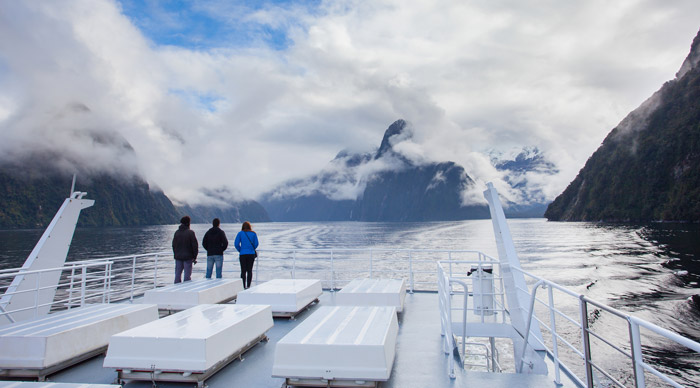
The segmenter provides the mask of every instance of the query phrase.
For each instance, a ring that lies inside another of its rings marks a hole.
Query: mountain
[[[238,197],[228,189],[224,188],[213,190],[203,190],[202,194],[214,203],[207,205],[193,205],[185,204],[180,206],[176,206],[177,210],[180,214],[186,214],[190,216],[193,223],[210,223],[215,218],[219,218],[222,223],[232,223],[245,221],[258,222],[269,222],[270,218],[265,209],[258,202],[251,200],[232,200]]]
[[[175,208],[162,191],[152,190],[146,182],[135,176],[127,177],[103,173],[90,176],[80,175],[75,189],[89,194],[85,197],[96,199],[95,205],[83,211],[78,223],[79,226],[120,226],[176,223],[179,219]],[[10,165],[0,165],[0,228],[39,228],[46,227],[69,194],[72,176],[52,169]]]
[[[210,223],[213,218],[218,217],[223,223],[245,221],[262,222],[271,220],[264,208],[257,202],[250,200],[221,202],[213,205],[187,205],[175,206],[162,191],[151,188],[148,183],[136,175],[129,176],[105,173],[89,174],[84,172],[78,175],[76,190],[88,193],[86,198],[96,199],[95,205],[83,211],[78,222],[78,226],[128,226],[178,223],[181,216],[186,214],[191,216],[193,223]],[[47,226],[69,193],[72,177],[68,174],[44,165],[27,167],[28,163],[0,165],[0,228],[6,229],[21,228],[42,228]]]
[[[489,154],[492,165],[499,171],[504,173],[504,180],[519,197],[518,202],[507,202],[504,211],[509,218],[542,218],[550,202],[539,185],[531,183],[534,176],[537,181],[542,181],[543,176],[552,176],[559,172],[555,165],[544,156],[537,147],[530,146],[512,151],[510,156],[506,157],[501,153],[493,151]]]
[[[483,204],[463,206],[463,192],[475,184],[462,167],[452,162],[415,164],[394,150],[395,145],[412,137],[411,129],[404,120],[396,120],[385,132],[379,148],[373,153],[352,153],[342,150],[323,171],[310,177],[287,182],[261,197],[261,202],[274,221],[334,221],[343,220],[366,221],[420,221],[489,218],[488,208]]]
[[[95,205],[83,211],[78,226],[127,226],[177,223],[183,214],[190,214],[194,222],[209,223],[216,216],[223,222],[258,221],[269,221],[269,216],[259,203],[248,200],[232,200],[235,196],[227,190],[216,190],[202,193],[213,201],[208,205],[184,205],[176,207],[162,191],[152,188],[138,173],[134,163],[136,158],[135,151],[125,138],[114,131],[104,130],[98,131],[87,127],[71,126],[61,140],[74,146],[64,149],[55,141],[39,141],[34,151],[19,148],[11,155],[0,155],[0,228],[39,228],[47,226],[69,193],[73,173],[77,174],[76,190],[89,193],[86,198],[96,199]],[[75,118],[74,123],[89,122],[90,109],[83,104],[73,104],[62,111],[55,119]],[[104,154],[111,157],[100,159]]]
[[[673,80],[666,83],[637,109],[633,111],[616,127],[607,136],[600,147],[589,159],[576,177],[569,185],[549,206],[545,214],[549,220],[574,221],[700,221],[700,31],[692,43],[690,53]]]

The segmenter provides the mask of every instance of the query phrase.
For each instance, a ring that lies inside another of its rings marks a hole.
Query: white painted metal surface
[[[112,335],[148,322],[159,319],[156,305],[100,304],[77,308],[49,315],[38,319],[7,325],[0,328],[0,369],[7,371],[13,369],[42,369],[79,357],[84,354],[107,346],[109,339]]]
[[[509,313],[512,326],[522,339],[528,336],[527,350],[523,360],[529,367],[518,371],[524,373],[547,374],[547,367],[544,361],[545,348],[539,323],[531,321],[528,307],[530,296],[515,248],[504,212],[497,192],[492,183],[489,182],[483,194],[488,203],[501,266],[501,274],[506,292]],[[517,345],[518,338],[512,338]]]
[[[154,289],[145,292],[143,302],[157,304],[159,309],[176,310],[182,310],[202,304],[214,304],[227,302],[235,298],[239,292],[243,290],[242,279],[199,279],[196,280],[174,284]]]
[[[250,288],[239,293],[237,299],[236,303],[240,305],[247,304],[265,304],[271,306],[273,315],[282,314],[294,314],[299,312],[311,303],[319,298],[322,293],[321,281],[316,279],[274,279]]]
[[[161,319],[115,335],[110,340],[107,355],[104,361],[104,367],[122,370],[155,371],[174,371],[202,373],[241,349],[248,343],[262,335],[273,326],[273,322],[270,307],[265,305],[248,305],[244,306],[230,305],[205,304],[196,306]]]
[[[34,382],[5,381],[0,381],[0,388],[116,388],[123,387],[120,385],[98,384],[65,383]]]
[[[34,271],[60,267],[64,264],[81,210],[94,205],[94,200],[82,199],[88,193],[78,192],[72,192],[70,197],[66,199],[21,268],[27,271]],[[0,300],[0,308],[7,312],[12,311],[17,311],[10,315],[12,320],[5,316],[0,316],[0,324],[15,322],[39,317],[48,313],[56,291],[61,271],[17,275]],[[36,305],[40,306],[36,309],[30,307]]]
[[[355,279],[339,291],[336,296],[336,305],[349,305],[353,306],[357,305],[374,306],[395,306],[398,312],[402,312],[406,293],[406,286],[403,279]]]
[[[322,306],[279,341],[276,346],[272,372],[272,376],[279,377],[305,379],[386,381],[390,377],[395,356],[395,348],[398,332],[398,325],[395,307],[386,306]]]

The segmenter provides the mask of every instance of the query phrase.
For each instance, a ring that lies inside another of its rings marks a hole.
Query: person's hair
[[[191,222],[191,220],[189,216],[183,216],[180,221],[180,223],[184,224],[189,226]]]
[[[220,224],[220,220],[218,218],[214,218],[212,222],[212,224],[214,227],[218,227]]]
[[[252,231],[252,227],[250,223],[251,222],[245,221],[242,225],[242,231]]]

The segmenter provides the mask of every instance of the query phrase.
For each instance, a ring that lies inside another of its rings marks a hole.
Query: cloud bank
[[[376,145],[388,125],[400,117],[414,124],[414,138],[398,147],[402,153],[426,160],[450,160],[461,164],[478,183],[501,178],[484,151],[534,145],[556,163],[559,173],[542,181],[542,192],[552,198],[564,189],[611,129],[677,72],[697,31],[700,3],[694,0],[664,2],[544,1],[535,6],[521,2],[389,1],[348,1],[285,3],[184,2],[184,9],[167,9],[150,2],[99,0],[69,0],[59,3],[50,1],[0,2],[0,158],[10,158],[33,149],[78,152],[82,163],[102,168],[135,170],[174,199],[197,202],[203,189],[227,187],[251,199],[280,182],[318,172],[341,149],[369,149]],[[94,143],[86,133],[125,139],[135,151],[127,157],[117,149]]]

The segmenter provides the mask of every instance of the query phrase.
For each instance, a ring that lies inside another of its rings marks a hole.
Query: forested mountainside
[[[194,223],[209,223],[216,216],[223,222],[258,221],[269,221],[269,217],[261,205],[254,201],[232,202],[223,206],[175,206],[162,191],[154,190],[142,179],[137,176],[125,176],[104,173],[91,175],[79,174],[75,190],[89,193],[85,198],[95,199],[95,205],[82,211],[78,222],[78,226],[125,226],[167,224],[177,224],[182,215],[189,214]],[[72,176],[57,171],[43,164],[28,167],[30,162],[0,165],[0,228],[6,229],[23,228],[43,228],[47,226],[69,193],[72,181]]]
[[[599,149],[592,155],[573,181],[549,206],[545,214],[549,220],[574,221],[700,221],[700,32],[692,42],[691,51],[674,80],[668,82],[638,108],[629,114],[606,138]]]
[[[147,183],[136,177],[126,178],[101,174],[89,177],[80,176],[76,185],[76,190],[89,193],[85,198],[96,199],[95,205],[82,211],[78,222],[78,226],[120,226],[175,223],[179,220],[177,211],[169,199],[161,191],[152,191]],[[1,166],[0,171],[0,228],[42,228],[48,225],[70,191],[72,179],[70,175],[47,171],[31,171],[13,166]]]

